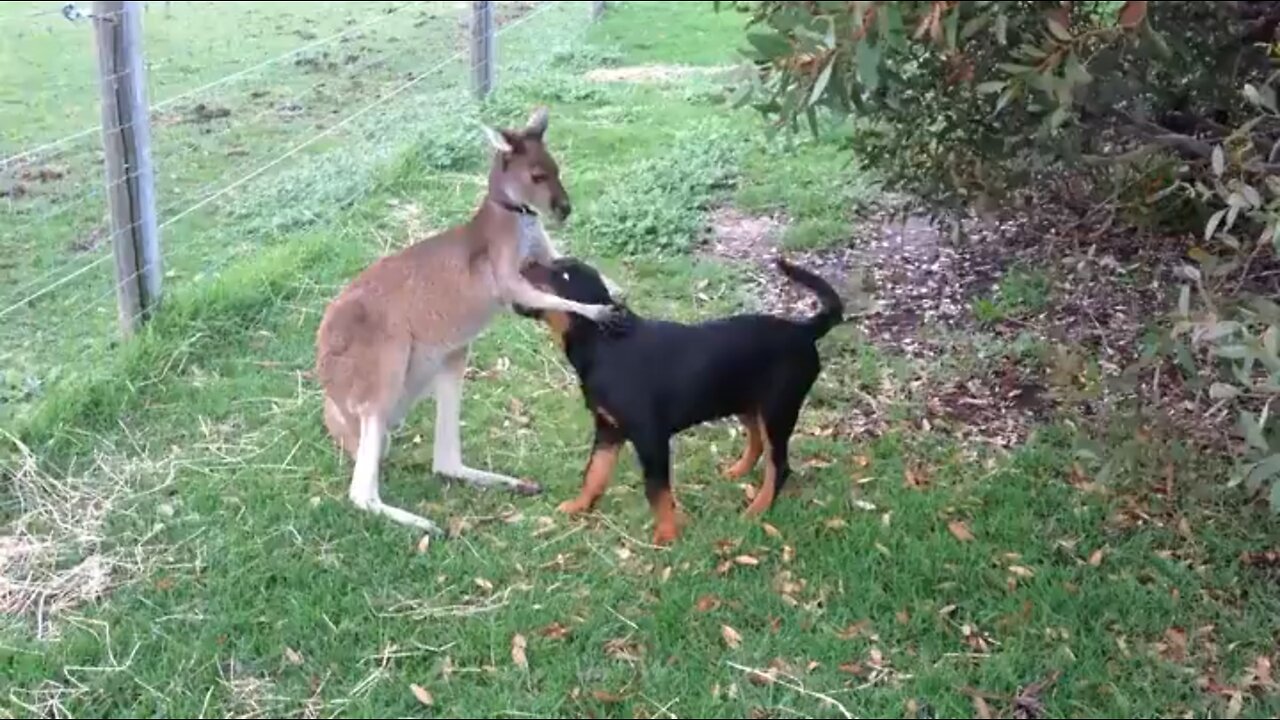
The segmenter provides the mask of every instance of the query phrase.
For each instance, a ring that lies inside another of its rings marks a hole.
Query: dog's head
[[[539,213],[553,217],[558,222],[564,222],[572,211],[568,193],[561,183],[559,166],[549,151],[544,141],[548,123],[548,114],[546,108],[538,108],[532,115],[523,129],[502,129],[484,128],[494,154],[489,180],[490,193],[514,205],[536,209]]]
[[[622,307],[611,295],[607,286],[599,272],[587,263],[572,257],[561,257],[548,264],[533,262],[522,268],[522,275],[535,287],[544,292],[584,304],[601,304]],[[513,307],[514,312],[524,317],[541,320],[549,326],[562,345],[567,335],[575,328],[595,328],[596,324],[590,320],[572,313],[555,310],[551,311],[531,308],[515,303]]]

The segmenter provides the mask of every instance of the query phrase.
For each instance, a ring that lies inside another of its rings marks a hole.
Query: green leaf
[[[1252,209],[1262,208],[1263,203],[1261,196],[1255,188],[1248,184],[1242,184],[1240,191],[1242,196]]]
[[[1239,416],[1241,428],[1244,434],[1246,440],[1250,446],[1263,451],[1268,451],[1269,447],[1262,429],[1253,413],[1249,411],[1242,411]]]
[[[1212,155],[1212,168],[1215,175],[1221,177],[1225,170],[1225,157],[1221,146],[1218,145],[1213,148]]]
[[[1182,285],[1180,292],[1178,306],[1179,314],[1184,317],[1189,316],[1191,289],[1189,285]]]
[[[1082,85],[1091,81],[1092,77],[1085,67],[1080,61],[1076,53],[1072,52],[1069,55],[1064,68],[1064,77],[1075,85]]]
[[[1206,224],[1204,234],[1204,240],[1207,241],[1212,238],[1225,215],[1226,208],[1219,210],[1212,215]]]
[[[791,44],[781,35],[776,33],[767,33],[754,32],[747,35],[747,39],[758,51],[762,60],[773,60],[791,53]]]
[[[1057,39],[1064,42],[1072,42],[1073,37],[1069,31],[1054,19],[1050,18],[1047,22],[1051,34]]]
[[[1273,513],[1280,513],[1280,482],[1276,482],[1271,485],[1271,490],[1269,495],[1270,507]]]
[[[1247,475],[1246,482],[1250,489],[1255,489],[1280,474],[1280,453],[1274,453],[1253,466]],[[1276,482],[1273,486],[1273,499],[1275,487],[1280,485]]]
[[[1266,322],[1273,325],[1280,324],[1280,304],[1266,297],[1259,296],[1252,299],[1251,304],[1254,309],[1261,317]]]
[[[955,48],[957,45],[958,24],[960,12],[960,6],[957,6],[950,12],[946,16],[943,22],[944,26],[944,39],[948,48]]]
[[[1245,346],[1241,345],[1230,345],[1216,348],[1213,351],[1216,356],[1227,359],[1244,359],[1251,356],[1249,349]]]
[[[836,58],[836,54],[832,54],[825,66],[816,79],[811,92],[809,102],[811,106],[817,102],[822,96],[826,89],[831,77]]]
[[[1280,342],[1277,336],[1280,332],[1276,324],[1271,324],[1262,336],[1264,350],[1272,356],[1276,357],[1278,353]]]
[[[859,80],[868,91],[873,92],[878,88],[880,79],[879,72],[880,51],[879,46],[873,45],[865,40],[858,43],[856,58]]]
[[[1008,85],[1008,82],[1003,80],[995,80],[991,81],[986,81],[977,85],[976,89],[979,94],[988,94],[1001,91]]]
[[[1211,398],[1217,400],[1232,399],[1241,395],[1241,390],[1235,386],[1226,383],[1218,382],[1214,382],[1211,386],[1209,392]]]
[[[1008,17],[1003,14],[999,14],[996,18],[995,29],[998,42],[1002,45],[1008,45],[1008,40],[1007,34],[1008,28]]]
[[[990,21],[992,17],[988,14],[982,14],[967,20],[960,32],[960,36],[962,40],[967,40],[982,30]]]

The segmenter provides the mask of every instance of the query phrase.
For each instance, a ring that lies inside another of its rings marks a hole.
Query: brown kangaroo
[[[543,141],[548,122],[546,108],[539,108],[522,130],[483,128],[494,150],[486,195],[469,221],[417,242],[375,262],[354,279],[327,307],[317,332],[317,376],[324,392],[324,421],[331,436],[355,462],[348,497],[358,507],[434,534],[442,533],[436,522],[381,502],[379,491],[379,465],[389,448],[389,431],[399,426],[416,403],[434,392],[436,405],[432,471],[484,488],[503,487],[529,495],[542,492],[537,484],[463,465],[459,429],[463,377],[470,344],[485,330],[496,314],[512,305],[574,313],[606,324],[614,318],[611,306],[576,303],[534,288],[520,273],[528,260],[547,262],[559,256],[537,219],[539,214],[550,215],[563,224],[572,206],[559,177],[559,169]]]

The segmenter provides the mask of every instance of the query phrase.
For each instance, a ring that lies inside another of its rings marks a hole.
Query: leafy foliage
[[[1236,405],[1243,442],[1236,480],[1261,491],[1280,474],[1280,447],[1269,410],[1280,392],[1280,314],[1268,276],[1280,243],[1280,135],[1272,51],[1280,10],[1272,3],[1128,2],[728,2],[750,16],[744,51],[754,69],[738,90],[737,104],[751,105],[770,119],[773,131],[851,119],[858,155],[876,163],[889,187],[909,191],[939,214],[1028,203],[1049,186],[1062,205],[1099,224],[1121,221],[1198,234],[1205,246],[1192,249],[1167,345],[1192,382],[1207,370],[1212,376],[1205,389],[1215,402]],[[1270,486],[1274,509],[1280,510],[1280,482]]]
[[[664,154],[639,160],[624,169],[599,198],[590,216],[583,217],[585,232],[592,240],[595,247],[617,254],[668,254],[685,252],[697,242],[703,227],[702,210],[716,192],[726,188],[736,171],[745,143],[716,123],[707,123],[697,129],[684,132],[675,138]]]

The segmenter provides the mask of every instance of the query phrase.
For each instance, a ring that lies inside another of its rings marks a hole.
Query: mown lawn
[[[0,557],[4,581],[28,576],[37,586],[0,585],[0,599],[38,598],[0,627],[0,715],[197,717],[819,717],[1014,716],[1075,717],[1276,716],[1280,705],[1268,674],[1277,636],[1275,579],[1239,562],[1241,553],[1276,547],[1275,528],[1239,507],[1188,494],[1153,495],[1144,470],[1098,483],[1078,467],[1072,424],[1053,421],[1008,454],[969,445],[916,421],[917,406],[878,407],[891,421],[875,439],[855,441],[831,432],[837,418],[872,411],[856,398],[907,381],[893,351],[867,348],[853,323],[834,331],[821,347],[828,366],[798,424],[790,489],[763,523],[742,519],[747,487],[719,476],[743,444],[735,423],[700,428],[674,441],[675,494],[690,521],[676,546],[656,550],[637,464],[628,449],[606,498],[589,518],[566,520],[553,509],[577,490],[592,435],[575,382],[542,327],[505,316],[475,345],[464,403],[463,452],[469,463],[539,480],[548,491],[531,499],[444,485],[430,474],[433,405],[423,404],[396,438],[384,475],[383,498],[448,523],[455,537],[421,548],[416,533],[353,509],[345,497],[350,468],[323,435],[318,391],[309,376],[316,323],[337,288],[377,255],[469,213],[481,188],[483,138],[474,127],[446,118],[383,147],[370,170],[348,178],[350,152],[335,144],[304,171],[315,182],[370,183],[358,200],[313,223],[279,222],[284,193],[249,202],[206,242],[240,231],[270,234],[201,282],[172,282],[164,314],[135,343],[85,362],[38,396],[8,444]],[[663,82],[599,82],[588,71],[656,63],[713,66],[734,62],[744,17],[699,4],[620,3],[580,41],[543,52],[546,63],[513,63],[481,118],[520,123],[537,102],[551,106],[550,139],[577,209],[560,242],[619,279],[639,312],[698,319],[754,305],[742,268],[698,249],[710,207],[734,201],[748,210],[783,209],[810,229],[787,236],[796,247],[826,246],[844,218],[831,186],[872,187],[816,140],[799,149],[767,142],[750,110],[730,111],[717,73],[668,73]],[[1172,469],[1180,483],[1194,483],[1196,457]]]

